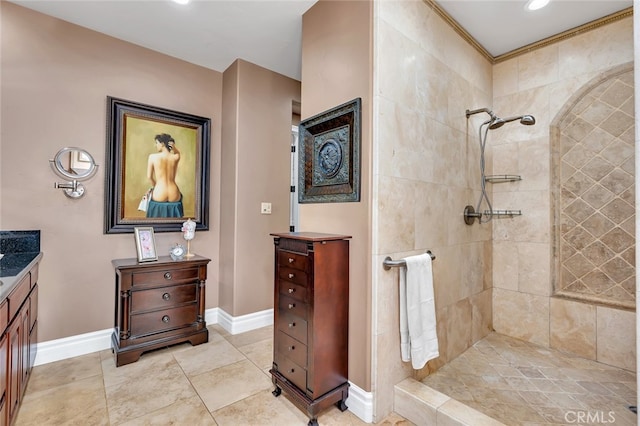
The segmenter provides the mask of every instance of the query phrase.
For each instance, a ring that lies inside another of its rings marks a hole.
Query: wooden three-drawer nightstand
[[[127,259],[117,259],[112,261],[115,271],[115,302],[114,331],[112,335],[112,347],[115,357],[116,367],[137,361],[143,352],[188,341],[193,345],[208,342],[208,332],[204,318],[205,302],[205,284],[207,276],[207,266],[211,259],[197,256],[175,262],[168,256],[160,257],[158,261],[140,264],[135,258]]]

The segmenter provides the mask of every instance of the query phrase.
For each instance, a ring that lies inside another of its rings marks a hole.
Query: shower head
[[[524,125],[534,125],[536,122],[535,117],[531,115],[523,115],[520,120],[520,123]]]
[[[519,120],[521,125],[534,125],[536,122],[535,118],[531,115],[523,115],[519,116],[510,117],[505,119],[497,118],[490,120],[489,129],[493,130],[503,126],[505,124],[514,121]]]
[[[483,112],[487,113],[490,117],[490,119],[482,124],[482,126],[489,125],[489,129],[492,130],[502,127],[506,123],[518,120],[520,120],[520,123],[524,125],[534,125],[536,121],[532,115],[523,115],[511,117],[504,119],[497,117],[494,112],[486,108],[481,108],[474,110],[466,110],[466,115],[467,119],[472,115]]]
[[[506,122],[505,120],[496,117],[496,118],[491,120],[488,122],[489,126],[489,129],[492,130],[502,127]]]

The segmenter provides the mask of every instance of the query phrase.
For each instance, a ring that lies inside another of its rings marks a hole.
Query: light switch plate
[[[262,202],[261,205],[261,214],[271,214],[271,203],[266,202]]]

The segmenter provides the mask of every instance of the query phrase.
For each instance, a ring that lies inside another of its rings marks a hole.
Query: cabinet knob
[[[295,289],[291,288],[289,288],[288,291],[290,293],[294,293]]]
[[[291,263],[295,262],[294,261],[294,259],[292,258],[288,258],[288,262]]]
[[[288,276],[290,279],[294,277],[294,274],[293,273],[289,273]]]
[[[289,351],[293,351],[295,348],[295,346],[289,346],[288,349]]]
[[[295,327],[295,322],[291,323],[290,324],[289,322],[288,327],[291,328]]]
[[[289,373],[294,373],[295,371],[295,369],[291,368],[289,371]]]
[[[291,303],[289,305],[288,303],[288,308],[291,309],[295,308],[295,304]]]
[[[162,296],[163,300],[168,301],[170,298],[171,297],[169,293],[164,293]]]
[[[169,323],[170,319],[171,318],[167,315],[165,315],[162,317],[162,321],[165,323]]]
[[[164,275],[164,278],[168,280],[171,280],[172,278],[172,276],[170,272],[166,272]]]

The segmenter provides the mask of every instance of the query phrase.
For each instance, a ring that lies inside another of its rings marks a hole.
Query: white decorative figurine
[[[184,234],[183,236],[187,243],[187,253],[184,257],[192,257],[195,255],[190,252],[190,242],[195,236],[196,223],[189,218],[186,222],[183,223],[181,230]]]

